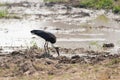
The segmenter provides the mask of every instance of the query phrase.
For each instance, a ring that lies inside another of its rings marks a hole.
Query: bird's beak
[[[55,47],[56,51],[58,55],[59,56],[60,56],[59,51],[59,47]]]
[[[58,56],[60,56],[59,51],[59,47],[55,47],[52,43],[52,47],[55,48],[56,52],[57,52]]]

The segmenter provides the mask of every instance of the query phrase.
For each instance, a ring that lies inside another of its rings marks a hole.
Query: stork
[[[60,53],[59,55],[59,48],[54,46],[53,44],[56,43],[56,36],[53,34],[52,33],[41,30],[32,30],[31,33],[40,37],[44,39],[45,41],[44,47],[45,51],[45,52],[49,53],[48,44],[49,41],[51,43],[53,48],[55,48],[56,51],[59,57]]]

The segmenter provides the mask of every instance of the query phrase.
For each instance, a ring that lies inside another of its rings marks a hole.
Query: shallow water
[[[97,46],[97,44],[107,42],[111,42],[116,44],[119,43],[120,39],[117,37],[120,37],[120,30],[116,29],[105,29],[107,28],[97,29],[93,28],[89,29],[85,27],[82,27],[78,25],[70,25],[66,23],[58,22],[51,22],[45,21],[40,23],[40,22],[31,21],[29,24],[29,21],[21,21],[15,22],[14,19],[12,23],[12,21],[7,23],[5,22],[7,24],[2,23],[0,24],[1,26],[0,35],[1,39],[0,46],[30,46],[34,44],[35,42],[39,47],[43,47],[44,41],[44,40],[36,36],[31,34],[30,31],[33,29],[40,29],[45,30],[51,32],[57,36],[57,41],[55,45],[62,47],[70,48],[87,47],[91,45],[92,46],[91,42],[92,43],[96,42],[96,44],[92,44]],[[32,38],[35,37],[37,38]]]
[[[72,8],[71,12],[68,14],[64,14],[66,13],[66,9],[61,9],[65,7],[66,6],[60,5],[56,5],[52,7],[50,7],[44,6],[40,7],[40,3],[38,7],[36,3],[34,7],[14,6],[8,9],[8,10],[11,14],[13,13],[17,13],[17,15],[25,14],[24,15],[22,19],[0,19],[0,38],[1,36],[0,42],[0,46],[2,46],[4,50],[6,47],[8,51],[10,49],[7,47],[16,47],[21,48],[21,46],[25,48],[35,45],[42,48],[44,47],[44,40],[41,38],[31,34],[30,31],[34,29],[39,29],[43,30],[48,31],[56,35],[57,39],[57,41],[55,44],[55,46],[63,47],[68,48],[78,48],[82,47],[87,48],[93,47],[95,49],[101,49],[97,47],[101,47],[103,43],[113,43],[118,46],[120,46],[120,38],[119,40],[120,34],[120,30],[119,26],[120,24],[112,20],[113,17],[117,17],[115,15],[111,16],[111,14],[106,14],[107,18],[108,21],[105,23],[97,18],[99,20],[96,20],[95,17],[105,13],[105,11],[103,10],[96,11],[94,10],[90,10],[78,8]],[[89,16],[82,16],[81,12],[89,13],[91,15]],[[34,0],[30,0],[30,1],[29,5],[33,5],[35,3],[31,4],[31,2]],[[101,28],[100,26],[105,26]],[[19,0],[18,2],[21,1],[23,0]],[[3,1],[5,0],[1,0]],[[9,0],[11,1],[13,0]]]
[[[63,23],[62,25],[62,23],[58,24],[58,22],[52,23],[50,25],[50,21],[49,24],[48,29],[45,30],[51,31],[49,30],[49,26],[56,27],[54,28],[58,28],[61,29],[56,31],[56,35],[58,38],[57,43],[55,43],[62,47],[66,47],[73,48],[73,47],[74,46],[74,48],[81,47],[85,47],[90,45],[90,43],[97,42],[96,44],[102,43],[110,43],[110,42],[115,44],[120,45],[118,44],[120,40],[118,37],[120,37],[120,29],[108,28],[89,28],[83,27],[79,25],[71,25]],[[83,45],[80,44],[85,44]],[[101,45],[103,44],[99,44]],[[74,45],[76,45],[75,47]]]

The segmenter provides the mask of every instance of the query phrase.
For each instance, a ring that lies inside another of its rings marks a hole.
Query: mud
[[[87,55],[85,56],[74,55],[70,57],[65,56],[61,56],[55,57],[52,55],[50,55],[52,54],[56,54],[55,53],[51,53],[51,54],[47,55],[45,55],[44,51],[42,49],[38,49],[33,48],[29,49],[22,51],[23,50],[19,51],[15,51],[10,54],[5,55],[1,55],[0,58],[0,68],[5,70],[10,69],[10,72],[5,73],[5,75],[0,76],[3,77],[12,77],[26,75],[32,75],[36,73],[42,74],[42,73],[50,75],[59,75],[65,72],[62,70],[64,70],[68,68],[68,63],[69,65],[72,64],[79,64],[81,65],[86,64],[90,64],[94,65],[104,61],[107,60],[118,58],[120,58],[120,55],[118,54],[112,55],[108,53],[103,52],[87,51],[86,52]],[[66,53],[67,51],[67,54],[74,54],[70,52],[75,50],[69,49],[61,49],[62,51]],[[83,51],[84,50],[78,49],[77,49],[80,53],[81,55]],[[76,52],[76,50],[74,51]]]

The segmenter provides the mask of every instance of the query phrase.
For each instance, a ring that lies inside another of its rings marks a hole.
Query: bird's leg
[[[45,53],[47,53],[46,48],[46,43],[48,42],[45,42],[44,47]]]
[[[46,47],[48,55],[49,53],[48,42],[46,42]]]
[[[58,56],[60,56],[59,51],[59,47],[55,47],[52,43],[52,47],[55,48],[56,52],[57,52]]]

